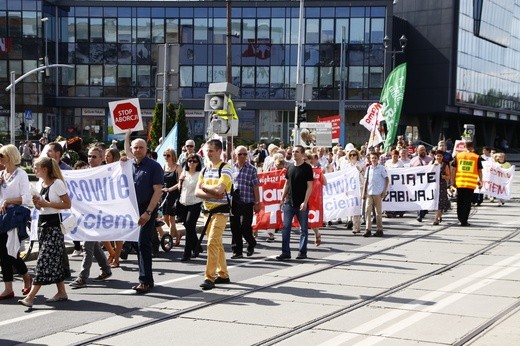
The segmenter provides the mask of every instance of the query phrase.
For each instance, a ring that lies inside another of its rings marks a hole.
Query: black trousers
[[[473,199],[474,189],[466,188],[457,188],[457,215],[458,219],[462,225],[467,225],[469,216]]]
[[[0,257],[2,273],[3,281],[6,282],[12,282],[14,278],[12,277],[14,276],[13,267],[16,268],[17,272],[21,275],[25,275],[28,271],[27,267],[24,261],[17,254],[16,258],[8,255],[7,248],[6,246],[8,237],[6,233],[2,233],[0,236]],[[18,236],[16,231],[13,236]]]
[[[235,255],[241,255],[243,252],[243,245],[242,236],[247,242],[249,247],[256,247],[256,241],[253,236],[252,228],[253,212],[254,203],[244,203],[233,201],[232,212],[233,216],[230,216],[230,223],[232,234],[232,250]]]
[[[197,203],[192,205],[184,206],[185,210],[185,221],[183,222],[186,232],[186,238],[184,252],[183,257],[190,258],[193,252],[199,252],[196,251],[198,240],[196,232],[196,224],[201,212],[201,203]]]

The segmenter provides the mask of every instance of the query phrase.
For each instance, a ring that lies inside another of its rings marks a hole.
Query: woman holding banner
[[[319,156],[317,153],[313,153],[310,151],[306,151],[306,162],[310,164],[313,169],[314,177],[316,180],[316,175],[318,175],[317,180],[318,178],[321,182],[322,186],[327,184],[327,181],[323,171],[320,167],[319,164]],[[315,245],[318,246],[321,244],[321,235],[318,227],[313,227],[312,229],[315,235]]]
[[[508,162],[506,162],[506,158],[505,153],[496,153],[494,156],[494,158],[495,164],[504,169],[508,169],[511,168],[511,164]],[[502,199],[498,199],[498,205],[499,207],[504,205],[505,203],[506,202]]]
[[[354,148],[349,151],[348,156],[348,163],[344,169],[354,168],[359,172],[360,190],[361,192],[361,186],[363,185],[364,177],[365,166],[361,160],[360,162],[360,154],[358,150]],[[360,228],[361,220],[361,213],[363,213],[363,210],[360,210],[360,213],[351,217],[347,223],[347,229],[352,229],[354,234],[357,234],[361,232]]]
[[[109,254],[108,258],[108,262],[111,268],[118,268],[120,264],[119,265],[120,256],[122,251],[123,245],[123,241],[115,241],[115,247],[112,246],[112,242],[108,241],[104,241],[103,245]],[[110,164],[119,161],[121,156],[120,151],[116,148],[109,148],[105,150],[104,156],[106,164]]]
[[[38,220],[38,232],[39,252],[35,272],[34,283],[30,291],[24,299],[18,300],[19,303],[27,307],[32,308],[35,297],[42,285],[56,284],[57,288],[57,293],[51,298],[47,299],[47,302],[56,302],[68,300],[64,282],[65,276],[65,272],[62,263],[62,257],[64,246],[64,236],[60,226],[61,218],[60,211],[64,209],[70,209],[71,202],[63,176],[57,162],[53,159],[43,156],[35,162],[34,167],[36,176],[41,179],[41,190],[39,195],[32,196],[34,205],[40,212]]]

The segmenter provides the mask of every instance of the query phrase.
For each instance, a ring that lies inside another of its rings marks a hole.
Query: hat
[[[356,148],[354,146],[352,143],[348,143],[345,148],[346,151],[349,151]]]

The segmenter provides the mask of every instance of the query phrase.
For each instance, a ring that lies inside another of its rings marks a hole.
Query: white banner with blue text
[[[75,170],[66,170],[62,171],[68,190],[72,205],[71,211],[77,217],[77,227],[64,236],[66,240],[91,241],[109,241],[113,240],[138,241],[140,227],[137,223],[139,216],[133,178],[132,161],[121,161],[94,168]],[[38,211],[33,209],[32,224],[37,225]],[[61,214],[64,218],[68,217],[68,211]],[[34,226],[31,239],[35,238]]]
[[[323,186],[323,200],[324,222],[339,219],[345,220],[347,217],[361,214],[362,201],[361,200],[361,189],[358,169],[354,167],[349,167],[348,169],[325,174],[327,184]]]

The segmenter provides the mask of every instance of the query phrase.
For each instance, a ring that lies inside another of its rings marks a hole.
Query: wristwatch
[[[146,210],[146,213],[149,215],[151,215],[152,211],[148,210]]]

